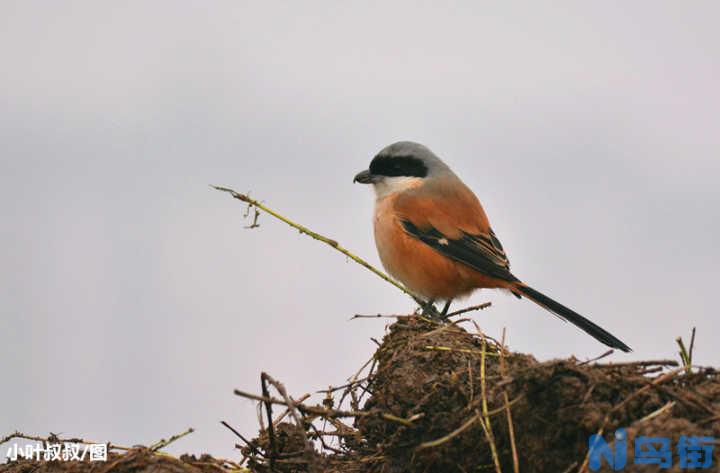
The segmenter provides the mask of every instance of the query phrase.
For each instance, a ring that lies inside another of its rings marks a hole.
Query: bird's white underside
[[[391,194],[409,189],[417,186],[421,183],[423,179],[418,177],[400,176],[393,177],[385,176],[372,184],[377,198],[379,200]]]

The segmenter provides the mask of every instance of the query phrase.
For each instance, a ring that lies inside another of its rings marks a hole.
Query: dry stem
[[[512,414],[509,403],[509,397],[506,390],[503,387],[503,398],[506,410],[509,435],[511,442],[511,449],[513,461],[513,469],[514,473],[519,473],[519,460],[517,450]],[[504,354],[506,349],[505,347],[506,333],[505,327],[503,329],[501,343],[502,344],[500,352],[500,372],[503,377],[507,376],[507,371]]]
[[[372,272],[387,282],[391,284],[415,300],[418,304],[423,305],[424,303],[420,297],[414,294],[404,286],[373,266],[363,259],[359,257],[343,247],[336,241],[311,230],[304,226],[295,222],[273,210],[260,202],[236,191],[230,188],[219,186],[211,185],[211,187],[217,190],[229,193],[234,198],[242,201],[257,209],[260,209],[296,229],[301,233],[305,234],[316,240],[320,241],[330,246]]]
[[[486,365],[486,353],[487,343],[484,337],[482,340],[481,361],[481,386],[482,408],[483,419],[481,419],[481,423],[486,436],[489,442],[494,465],[497,473],[502,473],[499,460],[489,415],[487,398],[485,369]]]
[[[194,432],[194,428],[188,428],[187,430],[179,434],[173,435],[168,440],[162,439],[148,448],[154,452],[159,450],[180,439],[181,438]]]

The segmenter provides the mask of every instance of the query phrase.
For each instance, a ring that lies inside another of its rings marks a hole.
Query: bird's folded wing
[[[462,237],[451,239],[433,227],[421,229],[407,219],[400,222],[406,232],[449,258],[464,264],[486,275],[510,282],[519,280],[509,271],[509,262],[499,241],[491,230],[489,234],[482,234],[472,235],[463,232]]]
[[[394,212],[406,232],[446,256],[470,267],[486,275],[511,282],[518,279],[509,271],[509,261],[500,242],[493,232],[483,208],[475,195],[459,180],[452,186],[430,192],[405,192],[394,201]]]

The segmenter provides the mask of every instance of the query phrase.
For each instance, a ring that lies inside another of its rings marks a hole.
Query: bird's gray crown
[[[382,149],[372,160],[369,171],[372,175],[381,176],[399,176],[418,177],[423,178],[448,169],[447,165],[428,148],[421,144],[409,141],[401,141],[392,144]]]

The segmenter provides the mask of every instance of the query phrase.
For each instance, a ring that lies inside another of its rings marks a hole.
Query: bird
[[[358,173],[352,183],[371,184],[375,191],[374,226],[374,237],[380,260],[388,273],[422,299],[424,312],[446,317],[452,300],[470,295],[473,291],[484,288],[506,290],[518,298],[526,298],[564,320],[570,322],[605,345],[627,352],[633,351],[625,343],[593,322],[523,282],[510,271],[510,262],[500,241],[490,225],[487,215],[477,197],[450,168],[447,164],[424,145],[410,141],[400,141],[385,147],[371,159],[369,168]],[[434,305],[436,301],[446,301],[442,311],[438,313]]]

